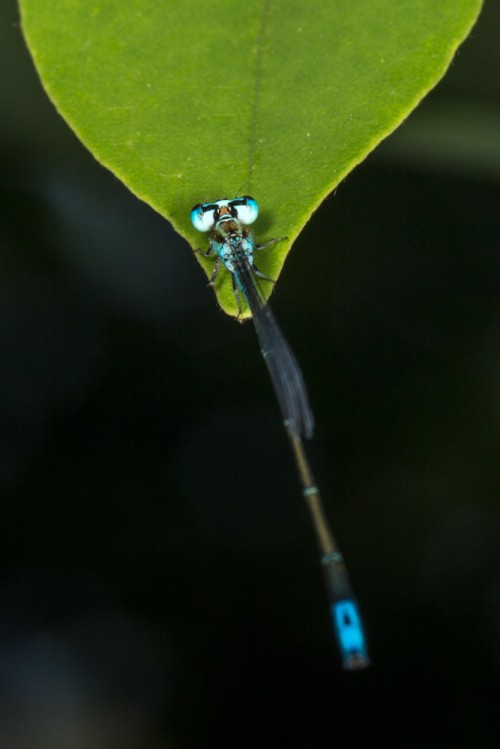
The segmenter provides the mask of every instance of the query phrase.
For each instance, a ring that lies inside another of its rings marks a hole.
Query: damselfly
[[[197,250],[206,257],[215,255],[215,263],[209,285],[214,285],[221,263],[230,272],[235,297],[240,315],[243,311],[242,296],[248,306],[253,318],[263,356],[269,371],[282,413],[285,426],[293,451],[303,489],[303,494],[309,509],[318,544],[329,600],[333,627],[337,638],[344,668],[350,670],[364,668],[369,662],[361,617],[342,556],[326,518],[321,498],[310,467],[303,440],[313,436],[314,420],[302,374],[296,359],[281,331],[260,287],[258,278],[275,283],[258,269],[254,261],[254,252],[283,240],[284,238],[273,239],[261,245],[256,244],[248,227],[258,216],[258,203],[249,196],[232,199],[224,199],[196,205],[191,212],[192,225],[199,231],[209,233],[209,248],[205,251]]]

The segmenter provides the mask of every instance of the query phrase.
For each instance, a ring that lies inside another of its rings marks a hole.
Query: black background
[[[293,249],[273,299],[273,307],[301,363],[318,423],[311,458],[366,619],[373,665],[366,673],[347,674],[341,671],[331,633],[314,540],[266,371],[250,324],[241,326],[221,313],[189,248],[165,222],[94,161],[56,113],[41,88],[22,40],[15,2],[4,0],[0,10],[1,115],[0,122],[0,743],[1,749],[182,747],[229,746],[352,746],[380,741],[394,747],[498,746],[498,678],[500,659],[499,491],[500,383],[500,105],[498,37],[500,7],[491,0],[446,77],[403,127],[349,176],[313,217]]]

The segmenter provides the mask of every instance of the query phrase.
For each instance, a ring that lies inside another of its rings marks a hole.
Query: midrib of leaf
[[[261,79],[263,59],[264,37],[272,0],[264,0],[261,12],[260,26],[257,41],[254,88],[250,137],[248,160],[248,169],[247,188],[250,195],[252,188],[252,182],[257,134],[260,98]]]
[[[252,195],[252,185],[255,167],[255,157],[258,147],[258,141],[262,75],[265,62],[265,44],[266,30],[269,26],[269,17],[273,0],[262,0],[258,28],[255,45],[251,45],[255,48],[254,58],[252,87],[253,91],[251,107],[248,149],[246,161],[247,165],[247,175],[246,182],[232,195],[219,195],[207,196],[207,200],[213,201],[218,199],[238,197],[243,194]],[[215,287],[218,294],[228,299],[228,306],[233,306],[234,302],[232,298],[232,284],[228,284],[228,273],[222,266],[215,283]],[[213,267],[213,259],[207,259],[197,253],[196,257],[209,276]],[[273,284],[260,284],[264,297],[268,297],[274,289]],[[250,314],[248,309],[244,309],[242,314],[237,318],[244,321]],[[284,244],[291,244],[286,237]]]

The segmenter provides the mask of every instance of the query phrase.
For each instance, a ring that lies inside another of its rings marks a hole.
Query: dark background
[[[499,448],[500,428],[500,121],[499,52],[500,6],[491,0],[444,80],[405,125],[346,180],[313,217],[294,248],[273,299],[273,307],[301,363],[318,423],[310,456],[365,616],[373,664],[366,673],[342,673],[332,637],[314,541],[268,377],[250,324],[241,326],[221,313],[189,248],[160,217],[130,194],[85,151],[45,97],[23,43],[14,0],[3,0],[0,12],[0,67],[2,79],[0,130],[0,749],[134,749],[221,746],[353,746],[380,741],[394,747],[497,747],[500,640]]]

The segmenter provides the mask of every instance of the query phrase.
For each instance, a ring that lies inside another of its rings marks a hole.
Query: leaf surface
[[[314,0],[309,4],[296,0],[177,0],[20,0],[23,31],[43,84],[54,105],[91,152],[138,196],[169,220],[194,248],[207,248],[207,239],[191,227],[189,213],[195,203],[251,193],[262,210],[254,231],[259,242],[284,234],[289,238],[259,258],[259,268],[277,279],[290,246],[319,204],[360,161],[405,118],[445,72],[459,43],[466,37],[479,12],[482,0]],[[220,272],[216,290],[221,306],[233,315],[236,311],[228,273]],[[196,255],[209,276],[214,262]]]

